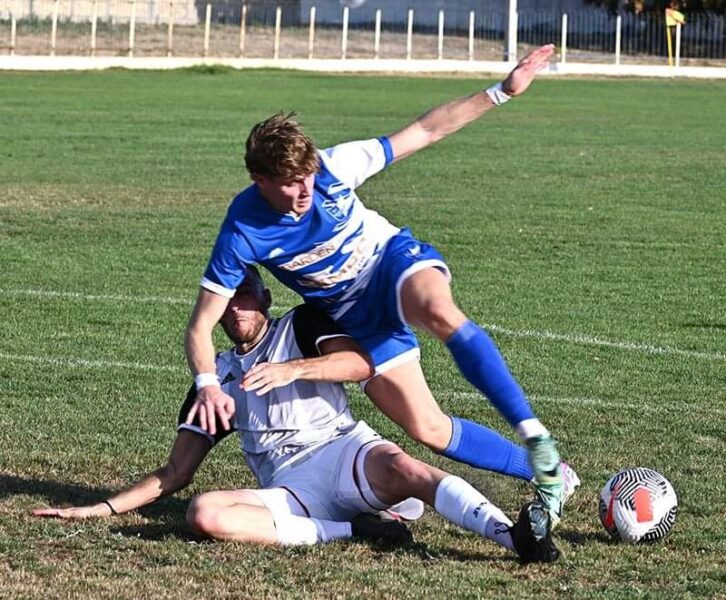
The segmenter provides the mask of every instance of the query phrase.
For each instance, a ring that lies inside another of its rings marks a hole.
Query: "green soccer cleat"
[[[560,521],[562,513],[562,505],[566,495],[565,493],[561,463],[555,442],[550,436],[536,436],[525,440],[529,455],[529,461],[534,474],[533,482],[537,496],[547,509],[551,518],[552,527],[556,526]]]

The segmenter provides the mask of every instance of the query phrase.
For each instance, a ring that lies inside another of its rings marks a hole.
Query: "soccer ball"
[[[674,489],[668,480],[656,471],[646,468],[632,468],[622,470],[616,474],[606,483],[601,492],[599,504],[599,516],[604,527],[613,538],[629,543],[652,542],[665,538],[670,532],[676,519],[677,499]]]

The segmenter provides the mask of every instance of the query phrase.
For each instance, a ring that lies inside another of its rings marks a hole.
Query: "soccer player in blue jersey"
[[[284,284],[300,294],[306,302],[327,311],[369,353],[376,372],[363,388],[374,403],[412,438],[456,461],[533,481],[538,494],[549,510],[542,512],[546,521],[532,526],[542,532],[559,521],[563,497],[563,473],[576,479],[574,472],[562,464],[549,432],[538,419],[490,337],[458,308],[451,295],[449,267],[434,247],[416,240],[408,229],[400,229],[364,206],[354,191],[369,177],[467,125],[495,107],[525,92],[538,72],[547,65],[554,49],[550,44],[532,52],[520,62],[502,83],[434,108],[409,125],[391,135],[317,150],[292,117],[280,113],[254,127],[247,141],[245,161],[253,183],[232,201],[201,282],[201,289],[188,326],[185,345],[188,361],[196,382],[197,396],[189,415],[189,422],[197,415],[203,428],[214,433],[216,417],[228,429],[235,402],[221,390],[215,371],[212,331],[251,263],[261,263]],[[478,423],[444,414],[431,394],[420,367],[418,344],[409,324],[425,330],[446,344],[464,377],[490,400],[525,442],[526,450]]]

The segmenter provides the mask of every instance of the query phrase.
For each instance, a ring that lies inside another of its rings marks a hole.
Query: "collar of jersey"
[[[253,184],[255,191],[255,198],[257,201],[258,214],[266,220],[275,224],[285,226],[295,226],[307,220],[312,212],[313,205],[315,204],[315,190],[313,190],[313,201],[310,210],[298,218],[286,213],[281,213],[273,209],[264,198],[259,190],[257,184]]]

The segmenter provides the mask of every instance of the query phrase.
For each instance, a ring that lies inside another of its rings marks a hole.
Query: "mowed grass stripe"
[[[675,403],[670,402],[666,405],[650,404],[646,402],[636,403],[625,401],[616,401],[590,397],[554,397],[531,394],[530,399],[535,402],[582,406],[589,406],[605,409],[629,410],[641,412],[670,412],[674,410],[685,410],[717,416],[726,416],[726,411],[715,408],[682,403]],[[66,368],[96,368],[105,369],[110,368],[146,371],[170,372],[182,375],[188,374],[186,367],[167,365],[119,362],[117,361],[95,360],[67,357],[54,357],[23,355],[16,355],[0,352],[0,359],[49,365]],[[475,391],[467,392],[452,392],[443,390],[437,394],[440,398],[474,400],[482,400],[481,394]]]
[[[0,392],[5,400],[0,419],[0,589],[14,598],[42,589],[48,597],[186,598],[190,594],[225,597],[529,597],[620,598],[624,595],[690,598],[722,597],[726,530],[723,476],[726,342],[723,191],[726,187],[723,105],[726,82],[541,80],[527,94],[452,137],[370,179],[359,192],[366,205],[438,247],[455,273],[454,291],[463,309],[479,322],[490,323],[507,361],[584,483],[556,536],[565,558],[554,565],[522,567],[492,545],[431,515],[413,526],[418,547],[387,552],[361,544],[344,543],[305,549],[271,549],[239,544],[189,544],[184,515],[193,494],[252,485],[235,441],[215,449],[189,489],[135,514],[78,524],[34,520],[28,512],[37,505],[95,502],[164,462],[173,439],[178,408],[190,384],[183,357],[183,333],[201,274],[230,199],[249,182],[242,164],[245,135],[253,124],[278,110],[296,110],[319,146],[393,132],[437,103],[488,85],[477,79],[328,76],[267,71],[206,71],[9,74],[0,79],[0,116],[8,126],[0,130],[0,262],[3,266],[0,299]],[[608,477],[626,465],[655,467],[672,481],[681,502],[676,530],[664,543],[644,548],[610,544],[597,516],[597,495]],[[417,457],[465,477],[513,517],[531,494],[528,485],[447,461],[410,440],[351,385],[353,412]],[[422,365],[442,409],[513,434],[494,408],[464,382],[447,352],[430,336],[421,336]],[[269,279],[279,312],[298,300]],[[664,135],[663,115],[676,115]]]
[[[726,354],[688,350],[666,346],[656,346],[651,344],[627,341],[614,341],[583,334],[571,333],[564,334],[545,330],[513,330],[496,324],[484,323],[481,325],[489,330],[509,337],[522,338],[530,338],[576,344],[605,347],[649,354],[676,355],[691,358],[714,361],[726,360]],[[109,294],[85,294],[78,292],[74,292],[33,289],[0,289],[0,295],[11,297],[29,297],[86,301],[103,301],[144,304],[163,304],[191,306],[192,301],[187,299],[164,296],[133,296]],[[271,305],[272,310],[290,310],[292,306]]]

